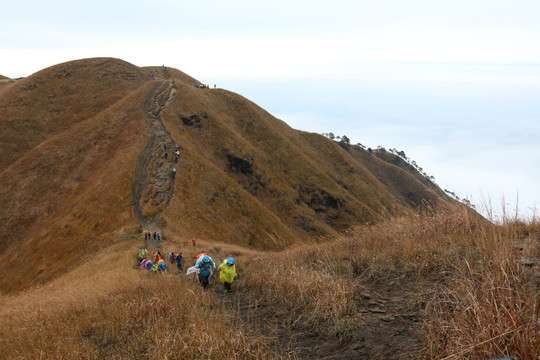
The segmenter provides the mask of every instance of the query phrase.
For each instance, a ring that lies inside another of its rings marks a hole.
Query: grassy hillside
[[[511,355],[521,359],[540,358],[539,296],[540,230],[537,224],[506,221],[503,227],[491,224],[470,209],[448,198],[440,189],[399,158],[384,151],[367,152],[351,145],[347,150],[323,136],[294,130],[242,96],[225,90],[196,88],[197,80],[178,70],[159,66],[141,68],[117,59],[97,58],[59,64],[0,88],[0,130],[6,135],[0,146],[0,233],[0,261],[4,267],[0,283],[0,317],[5,320],[0,330],[0,359],[93,359],[114,358],[137,359],[264,359],[363,358],[422,359],[486,358]],[[216,279],[205,292],[185,271],[203,249],[218,263],[234,255],[239,276],[233,293],[226,293]],[[138,268],[136,256],[142,247],[184,253],[184,271],[179,271],[170,264],[168,273],[156,274]],[[152,225],[165,235],[163,244],[146,243],[141,236],[141,219],[136,212],[136,184],[144,201],[163,212]],[[180,144],[182,154],[178,163],[164,157],[163,139]],[[170,171],[173,165],[178,171],[173,182]],[[197,247],[191,247],[191,237],[197,238]]]
[[[344,149],[325,137],[295,130],[240,95],[221,89],[204,89],[193,87],[198,81],[178,70],[161,66],[140,68],[118,59],[98,58],[80,60],[57,65],[15,82],[0,94],[1,103],[0,128],[5,137],[0,146],[0,199],[5,206],[0,209],[0,231],[8,235],[0,243],[0,258],[7,266],[7,276],[0,280],[0,289],[8,293],[52,279],[89,254],[112,243],[113,234],[138,231],[139,222],[133,211],[132,191],[136,165],[147,143],[153,136],[151,122],[162,121],[165,131],[181,148],[182,153],[170,203],[164,211],[159,225],[165,233],[236,244],[251,248],[281,250],[298,243],[328,241],[356,225],[372,225],[392,217],[413,216],[420,200],[436,205],[440,193],[404,169],[374,163],[374,159]],[[143,109],[159,84],[168,83],[174,89],[169,98],[156,99],[160,105],[160,119],[148,118]],[[166,178],[173,160],[164,160],[158,144],[147,155],[146,161],[158,162],[164,166]],[[159,193],[153,183],[143,192],[146,203],[151,204],[153,195]],[[24,254],[34,254],[27,264],[17,260]],[[157,176],[155,167],[149,176]]]
[[[1,114],[0,127],[7,136],[1,147],[0,197],[4,205],[0,210],[0,231],[5,235],[1,242],[0,259],[7,265],[5,275],[0,281],[0,288],[9,291],[45,281],[65,271],[90,252],[109,244],[113,234],[124,226],[137,227],[137,223],[131,213],[130,191],[133,181],[133,169],[140,150],[146,140],[144,117],[139,106],[147,96],[150,87],[145,87],[142,74],[135,68],[122,62],[112,62],[115,66],[99,71],[90,71],[95,68],[102,69],[110,60],[95,59],[61,65],[44,70],[16,83],[1,99],[6,111]],[[32,259],[21,263],[21,258]]]
[[[455,203],[438,186],[427,179],[409,164],[399,157],[384,150],[373,150],[371,153],[356,146],[351,146],[350,151],[351,155],[365,166],[380,182],[384,184],[400,203],[406,206],[417,210],[428,207],[435,208],[439,206],[448,205]]]
[[[394,359],[489,358],[495,356],[514,356],[520,359],[536,359],[540,355],[538,302],[540,298],[536,287],[540,284],[538,267],[532,268],[520,261],[520,256],[540,256],[539,226],[508,222],[501,228],[480,220],[468,213],[456,211],[415,219],[394,219],[372,227],[358,227],[347,236],[324,244],[302,246],[280,252],[255,251],[239,246],[207,241],[198,243],[217,261],[234,255],[240,279],[234,283],[235,293],[224,293],[219,283],[204,292],[194,278],[172,268],[163,275],[136,268],[135,255],[143,243],[140,236],[119,233],[112,246],[89,256],[68,273],[43,286],[11,296],[0,296],[0,316],[7,321],[0,331],[1,359],[20,358],[89,359],[110,358],[235,359],[390,358]],[[163,252],[183,250],[187,268],[200,248],[192,249],[187,238],[172,235],[163,248]],[[520,248],[514,246],[524,238],[529,240]]]
[[[173,136],[184,149],[181,165],[181,177],[177,185],[178,193],[169,210],[183,229],[190,229],[199,225],[198,218],[213,219],[210,226],[220,226],[219,234],[232,234],[224,237],[263,248],[270,245],[260,234],[275,232],[274,243],[283,244],[334,235],[355,223],[375,223],[391,214],[404,215],[409,211],[398,204],[385,187],[358,162],[333,142],[321,136],[296,131],[239,95],[223,90],[209,90],[185,86],[179,88],[176,98],[163,115],[163,120]],[[257,228],[258,222],[253,220],[247,228],[230,219],[232,214],[249,215],[259,214],[272,222]],[[227,177],[219,181],[219,173]],[[191,206],[192,201],[198,201],[197,206]]]

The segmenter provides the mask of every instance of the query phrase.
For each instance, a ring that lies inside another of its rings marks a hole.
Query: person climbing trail
[[[230,257],[229,259],[224,259],[222,264],[217,268],[220,273],[219,277],[224,286],[226,292],[232,292],[232,284],[237,278],[234,258]]]
[[[210,284],[210,280],[212,272],[212,269],[217,269],[214,262],[209,255],[204,255],[199,258],[196,263],[195,267],[198,271],[199,281],[205,290]]]
[[[180,251],[180,253],[176,254],[176,260],[177,268],[180,270],[182,270],[182,263],[183,255]]]
[[[162,259],[161,258],[158,262],[158,270],[161,272],[166,272],[167,270],[167,266],[166,262]]]
[[[147,269],[146,264],[147,266],[148,261],[147,259],[143,259],[140,264],[140,267],[143,269]]]
[[[172,172],[172,178],[175,179],[176,173],[176,169],[177,168],[173,167]]]
[[[148,253],[147,249],[142,249],[139,253],[138,258],[139,256],[139,261],[142,261],[142,259],[145,259]]]
[[[194,249],[196,245],[196,242],[194,238],[192,238],[192,245]]]

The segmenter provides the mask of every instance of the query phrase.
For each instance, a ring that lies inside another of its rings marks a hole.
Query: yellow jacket
[[[217,268],[220,270],[220,279],[224,284],[225,282],[232,283],[235,279],[236,275],[235,265],[229,266],[227,264],[227,259],[225,259],[221,265]]]

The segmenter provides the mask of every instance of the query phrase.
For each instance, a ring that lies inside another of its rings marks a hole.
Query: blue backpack
[[[202,260],[199,266],[199,274],[203,276],[207,276],[211,274],[211,262],[209,257],[207,256],[205,256]]]

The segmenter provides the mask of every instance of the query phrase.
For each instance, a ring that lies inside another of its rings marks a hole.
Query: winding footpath
[[[152,232],[156,231],[161,233],[160,225],[161,215],[170,202],[173,195],[174,181],[172,170],[179,165],[175,161],[174,150],[175,142],[162,123],[160,115],[170,101],[174,99],[176,90],[172,81],[160,80],[146,101],[143,109],[150,126],[150,138],[145,148],[139,157],[135,172],[135,180],[132,190],[132,195],[134,210],[139,219],[142,229],[146,229]],[[154,244],[159,250],[162,245],[158,242]],[[169,156],[165,159],[165,151]]]

